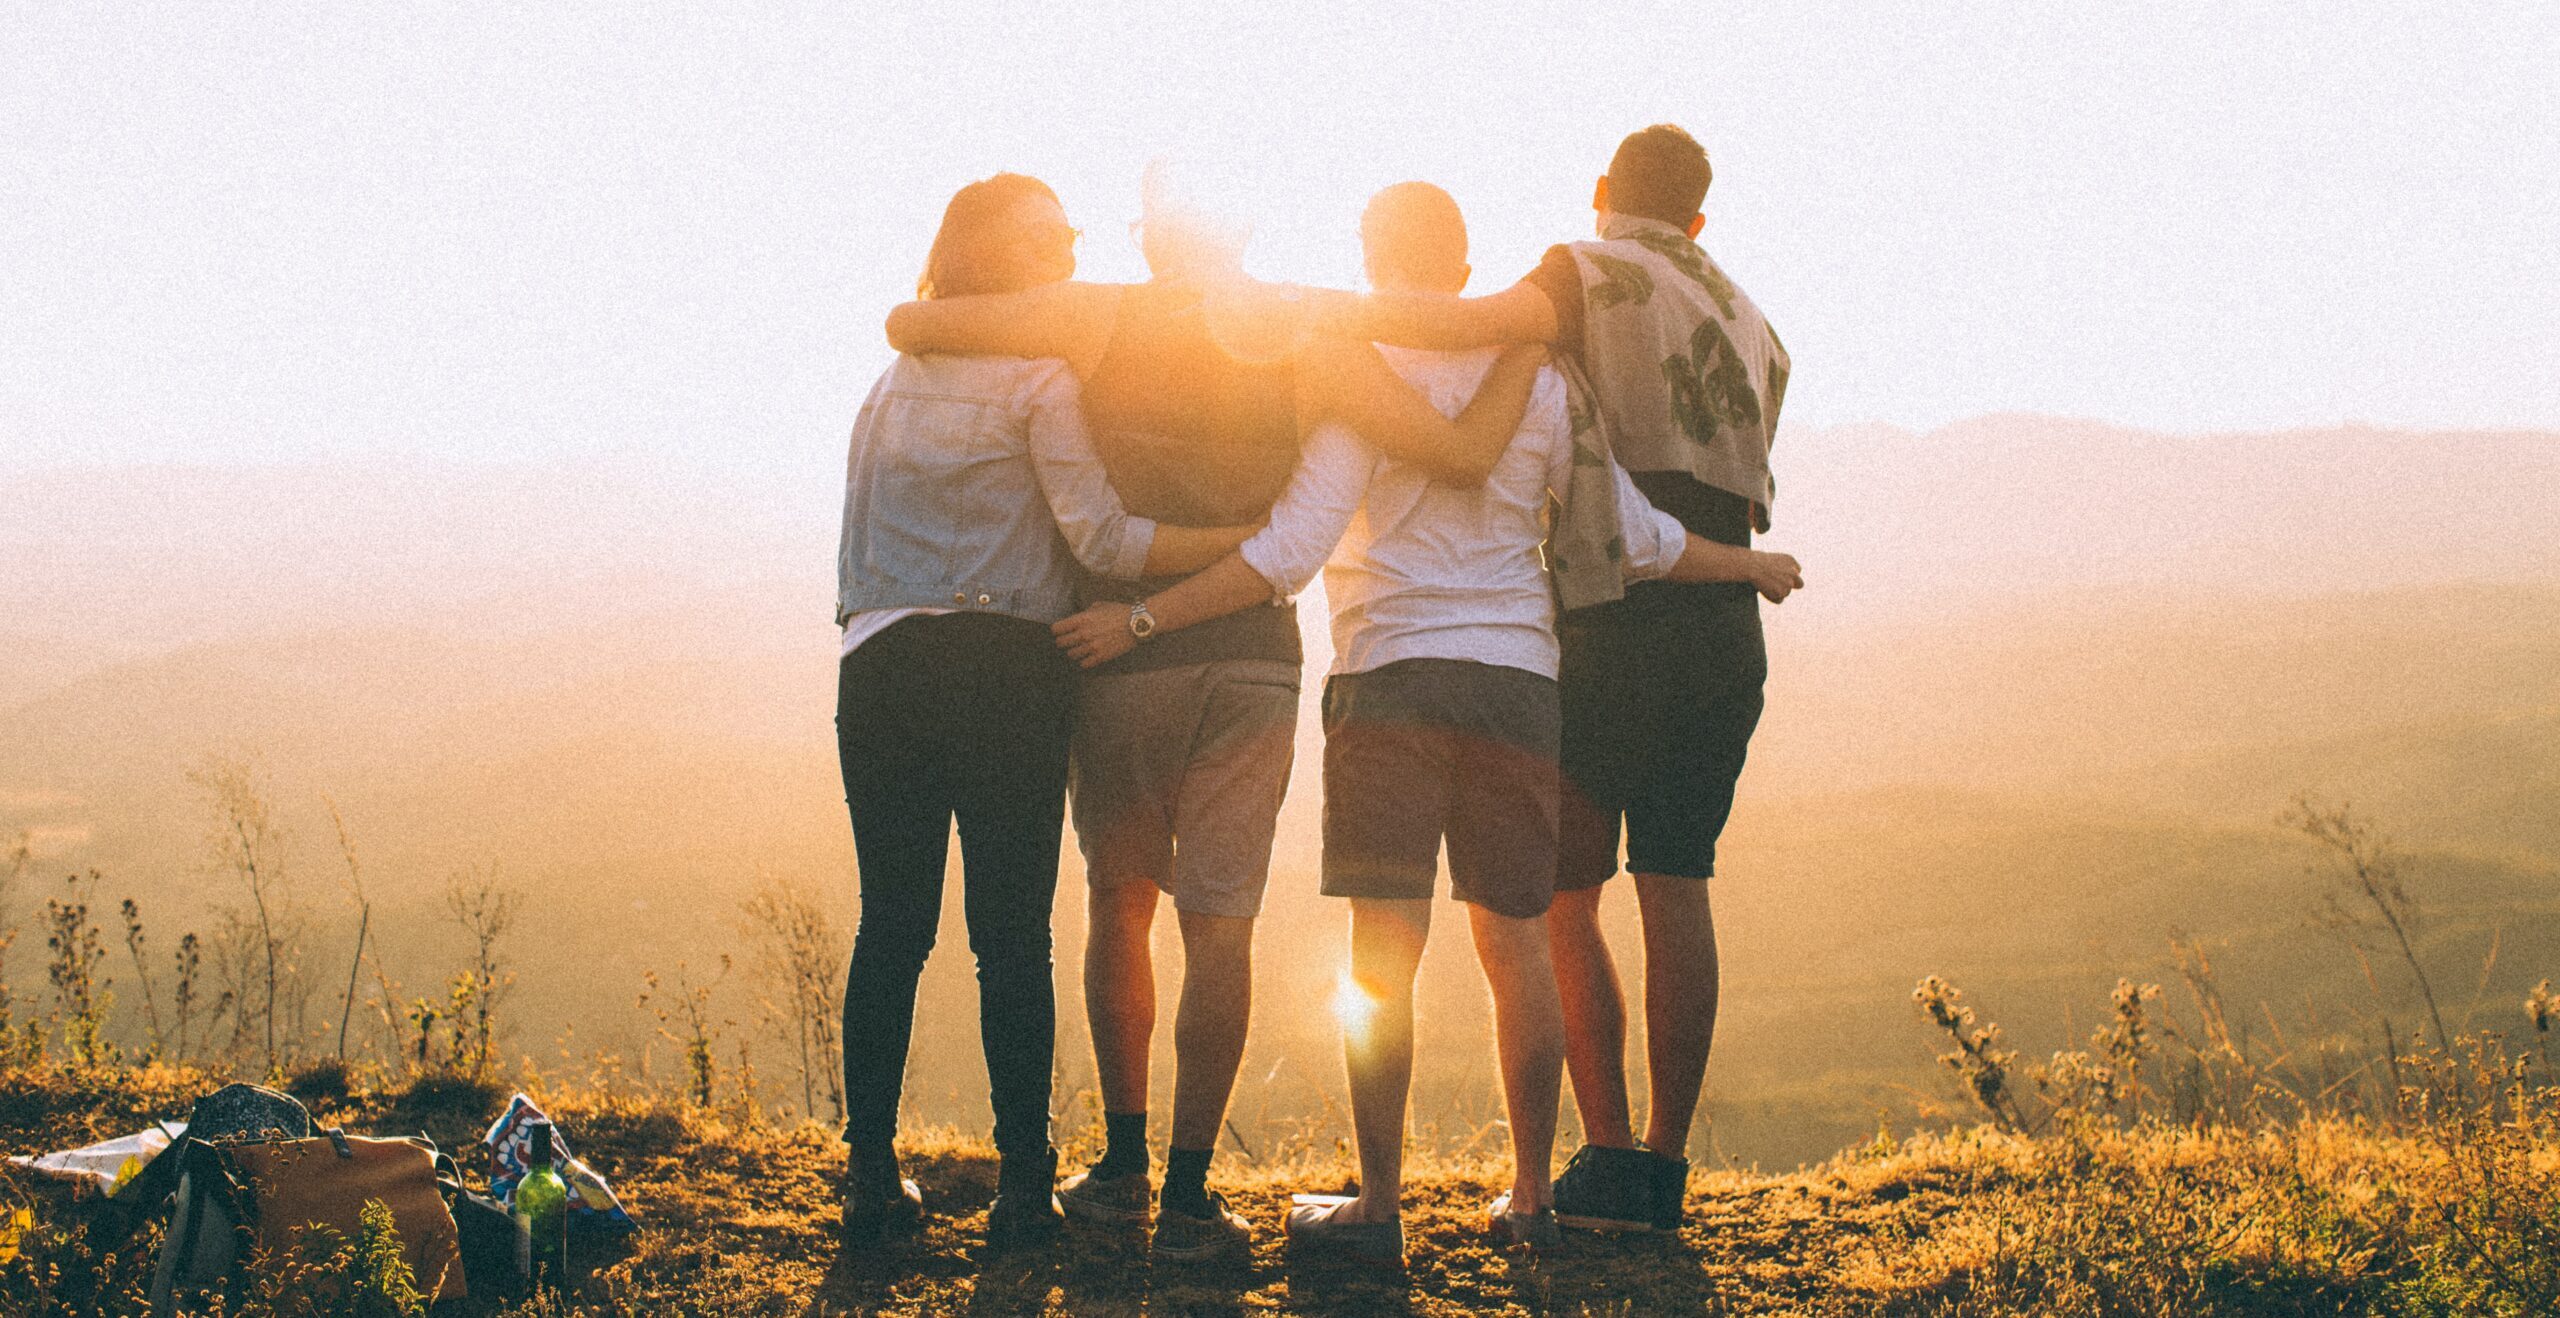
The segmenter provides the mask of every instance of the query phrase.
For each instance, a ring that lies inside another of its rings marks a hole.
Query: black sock
[[[1103,1177],[1146,1174],[1149,1164],[1146,1140],[1147,1113],[1142,1110],[1134,1113],[1105,1113],[1106,1147],[1104,1158],[1093,1167],[1094,1174]]]
[[[1200,1218],[1211,1217],[1214,1211],[1206,1197],[1205,1178],[1213,1150],[1172,1148],[1168,1150],[1166,1176],[1161,1194],[1161,1203],[1164,1208]]]

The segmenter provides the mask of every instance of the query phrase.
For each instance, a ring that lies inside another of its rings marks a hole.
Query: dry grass
[[[1401,1275],[1292,1267],[1273,1228],[1293,1191],[1338,1189],[1346,1173],[1316,1154],[1283,1168],[1220,1167],[1217,1180],[1265,1234],[1250,1263],[1201,1269],[1149,1266],[1140,1240],[1077,1232],[1058,1250],[992,1260],[981,1249],[995,1166],[984,1147],[941,1133],[910,1140],[912,1174],[927,1187],[928,1227],[920,1239],[880,1257],[842,1257],[833,1239],[840,1144],[822,1128],[741,1128],[703,1110],[651,1100],[551,1092],[541,1098],[624,1194],[644,1228],[625,1254],[598,1262],[561,1312],[747,1315],[998,1313],[1149,1314],[2326,1314],[2534,1314],[2560,1295],[2549,1244],[2560,1236],[2560,1130],[2547,1111],[2484,1126],[2451,1120],[2408,1134],[2341,1120],[2259,1131],[2083,1124],[2033,1138],[1984,1129],[1877,1142],[1816,1168],[1780,1175],[1701,1171],[1692,1181],[1691,1225],[1677,1238],[1574,1236],[1560,1255],[1532,1261],[1487,1249],[1476,1224],[1498,1178],[1491,1163],[1441,1162],[1418,1166],[1408,1213],[1410,1267]],[[177,1114],[208,1077],[156,1067],[124,1072],[22,1072],[0,1077],[0,1140],[15,1151],[123,1131],[152,1116]],[[131,1313],[148,1253],[100,1261],[76,1239],[81,1206],[58,1187],[13,1175],[2,1190],[35,1201],[39,1223],[19,1261],[0,1266],[0,1311],[68,1315]],[[495,1096],[448,1089],[356,1094],[324,1115],[370,1129],[427,1129],[450,1148],[466,1144]]]

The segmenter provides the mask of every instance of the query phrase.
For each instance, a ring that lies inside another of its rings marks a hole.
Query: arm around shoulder
[[[1550,344],[1558,336],[1558,317],[1545,292],[1525,281],[1496,293],[1477,297],[1421,292],[1380,292],[1335,302],[1328,308],[1327,329],[1350,338],[1423,349],[1458,350],[1509,344]]]
[[[906,302],[890,310],[885,327],[890,346],[903,353],[948,353],[1064,359],[1081,374],[1090,372],[1107,344],[1121,289],[1116,285],[1063,282],[1010,293],[987,294]]]
[[[1445,417],[1396,373],[1370,344],[1320,340],[1299,358],[1298,403],[1302,431],[1329,420],[1346,425],[1378,452],[1424,469],[1440,482],[1464,488],[1480,485],[1496,465],[1521,424],[1546,354],[1543,347],[1519,347],[1502,354],[1457,419]]]

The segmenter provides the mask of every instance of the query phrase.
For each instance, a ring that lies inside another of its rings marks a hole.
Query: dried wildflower
[[[2125,1095],[2116,1069],[2083,1051],[2056,1052],[2048,1063],[2033,1070],[2033,1079],[2049,1103],[2061,1114],[2112,1113]]]
[[[2024,1126],[2010,1091],[2010,1069],[2018,1054],[2000,1047],[2002,1032],[1997,1023],[1975,1027],[1976,1013],[1962,1002],[1962,992],[1937,975],[1924,978],[1913,993],[1914,1000],[1957,1045],[1953,1051],[1940,1055],[1939,1062],[1959,1074],[1982,1107],[2002,1128],[2014,1131]]]

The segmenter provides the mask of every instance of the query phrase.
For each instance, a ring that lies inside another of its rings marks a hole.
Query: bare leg
[[[1515,1167],[1511,1193],[1511,1211],[1530,1212],[1549,1206],[1552,1157],[1562,1078],[1564,1031],[1545,918],[1509,918],[1472,903],[1468,908],[1478,956],[1493,996],[1498,1047]]]
[[[1251,1009],[1253,918],[1177,912],[1185,949],[1184,981],[1175,1026],[1176,1071],[1171,1144],[1176,1149],[1213,1149],[1224,1119],[1245,1044]]]
[[[1343,1222],[1381,1222],[1400,1212],[1403,1141],[1413,1058],[1413,984],[1428,930],[1431,903],[1426,899],[1353,899],[1351,974],[1368,1007],[1365,1021],[1346,1022],[1345,1054],[1360,1173],[1360,1194],[1336,1216]]]
[[[1105,1112],[1145,1112],[1149,1101],[1149,1054],[1156,1013],[1156,997],[1151,950],[1152,924],[1159,891],[1154,883],[1142,879],[1089,888],[1089,922],[1084,968],[1085,1003]]]
[[[1625,1063],[1625,1009],[1617,971],[1598,922],[1602,887],[1556,893],[1548,918],[1553,962],[1564,1022],[1567,1064],[1586,1143],[1628,1149],[1634,1146]]]
[[[1712,1046],[1720,997],[1720,967],[1710,904],[1709,883],[1698,879],[1638,874],[1635,878],[1643,927],[1649,1095],[1646,1146],[1661,1155],[1684,1157]]]

